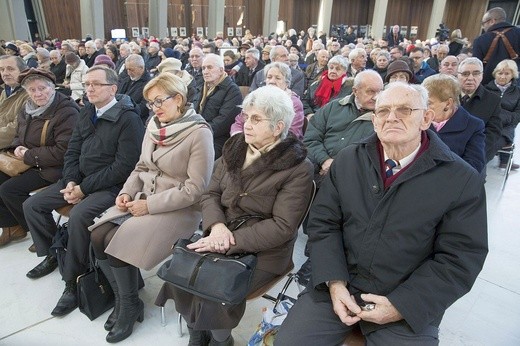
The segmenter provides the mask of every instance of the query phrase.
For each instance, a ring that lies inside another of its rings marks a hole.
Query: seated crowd
[[[225,39],[221,33],[212,41],[193,38],[139,39],[131,43],[96,40],[6,44],[0,55],[0,149],[11,152],[31,168],[14,177],[0,171],[0,247],[25,238],[29,232],[34,243],[29,249],[44,260],[25,274],[36,280],[58,269],[66,286],[51,314],[63,317],[78,307],[76,278],[88,269],[90,245],[115,294],[115,306],[105,324],[107,342],[116,343],[130,336],[136,321],[142,322],[145,307],[137,291],[143,286],[139,269],[150,270],[170,256],[172,244],[202,228],[203,237],[189,246],[194,250],[229,254],[255,252],[259,259],[250,288],[253,292],[292,267],[292,251],[315,181],[319,192],[302,229],[310,237],[305,251],[309,258],[297,274],[298,282],[308,287],[289,314],[276,341],[280,345],[339,344],[357,324],[369,342],[436,344],[439,323],[446,308],[470,289],[487,254],[484,186],[486,165],[501,148],[514,144],[514,131],[520,120],[520,94],[517,63],[506,58],[492,70],[492,79],[483,85],[484,64],[462,43],[459,30],[450,43],[409,42],[393,27],[387,38],[379,41],[355,39],[343,42],[309,30],[298,37],[294,29],[282,37],[253,37],[248,31],[243,38]],[[231,333],[243,316],[246,301],[232,307],[215,303],[175,288],[172,293],[176,308],[188,324],[191,345],[234,345]],[[50,249],[58,227],[52,212],[64,206],[71,207],[68,223],[69,237],[64,258],[59,262]],[[226,224],[238,217],[252,214],[261,216],[233,232]],[[374,312],[361,310],[362,301],[376,303]],[[445,184],[446,196],[436,194],[437,184]],[[499,168],[505,168],[508,157],[499,155]],[[392,231],[402,233],[399,247]],[[431,212],[418,219],[421,209]],[[311,316],[323,317],[318,324]]]

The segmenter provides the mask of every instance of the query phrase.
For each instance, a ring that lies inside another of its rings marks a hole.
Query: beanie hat
[[[112,69],[115,69],[115,65],[114,63],[109,56],[104,54],[101,54],[97,56],[94,61],[94,65],[102,65],[102,64],[106,65]]]
[[[413,75],[408,64],[405,61],[401,60],[396,60],[392,62],[391,62],[388,67],[387,69],[387,73],[385,77],[385,82],[389,82],[391,75],[392,75],[398,72],[402,72],[407,73],[409,78],[408,77],[409,82],[411,80]]]

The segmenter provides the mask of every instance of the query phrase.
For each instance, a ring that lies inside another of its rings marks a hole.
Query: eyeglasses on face
[[[263,121],[267,121],[270,119],[266,118],[262,118],[261,116],[254,114],[250,116],[248,114],[242,113],[241,116],[242,119],[245,124],[248,120],[249,122],[250,120],[251,124],[256,125],[260,122]]]
[[[153,107],[158,108],[162,107],[163,103],[167,100],[172,98],[176,95],[170,95],[172,96],[168,96],[162,99],[160,99],[158,98],[151,102],[147,102],[146,105],[148,109],[152,110]]]
[[[86,89],[90,87],[94,88],[92,89],[97,89],[101,87],[102,86],[110,86],[114,84],[105,83],[93,82],[85,82],[83,83],[82,84],[83,88]]]
[[[466,78],[470,76],[471,74],[474,77],[478,77],[483,73],[480,71],[467,71],[463,72],[459,72],[460,75]]]
[[[492,18],[488,18],[490,19],[484,20],[481,22],[481,25],[485,25],[487,23],[492,20]]]
[[[394,115],[397,119],[401,119],[409,117],[412,113],[414,111],[421,110],[425,110],[422,108],[413,108],[402,106],[398,106],[400,107],[383,107],[376,109],[374,115],[378,118],[387,118],[393,110]]]

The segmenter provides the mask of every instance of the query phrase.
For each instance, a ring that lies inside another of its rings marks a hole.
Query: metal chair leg
[[[178,319],[178,333],[179,337],[182,337],[183,335],[183,328],[182,324],[183,319],[181,314],[179,312]]]
[[[167,325],[165,317],[165,308],[163,305],[161,308],[161,326],[164,327]]]

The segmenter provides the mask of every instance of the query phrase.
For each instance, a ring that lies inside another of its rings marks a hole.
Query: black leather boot
[[[108,259],[102,260],[97,259],[97,263],[105,275],[114,293],[114,297],[115,299],[114,304],[114,308],[104,325],[104,330],[111,331],[116,322],[119,312],[119,293],[117,283],[109,263]]]
[[[190,335],[188,346],[208,346],[211,338],[211,335],[209,331],[203,330],[195,330],[188,326],[189,337]]]
[[[115,343],[124,340],[132,334],[134,323],[137,321],[142,322],[144,318],[144,304],[138,295],[138,268],[129,265],[124,267],[111,267],[117,286],[119,293],[119,312],[116,323],[106,337],[106,341],[110,343]]]

